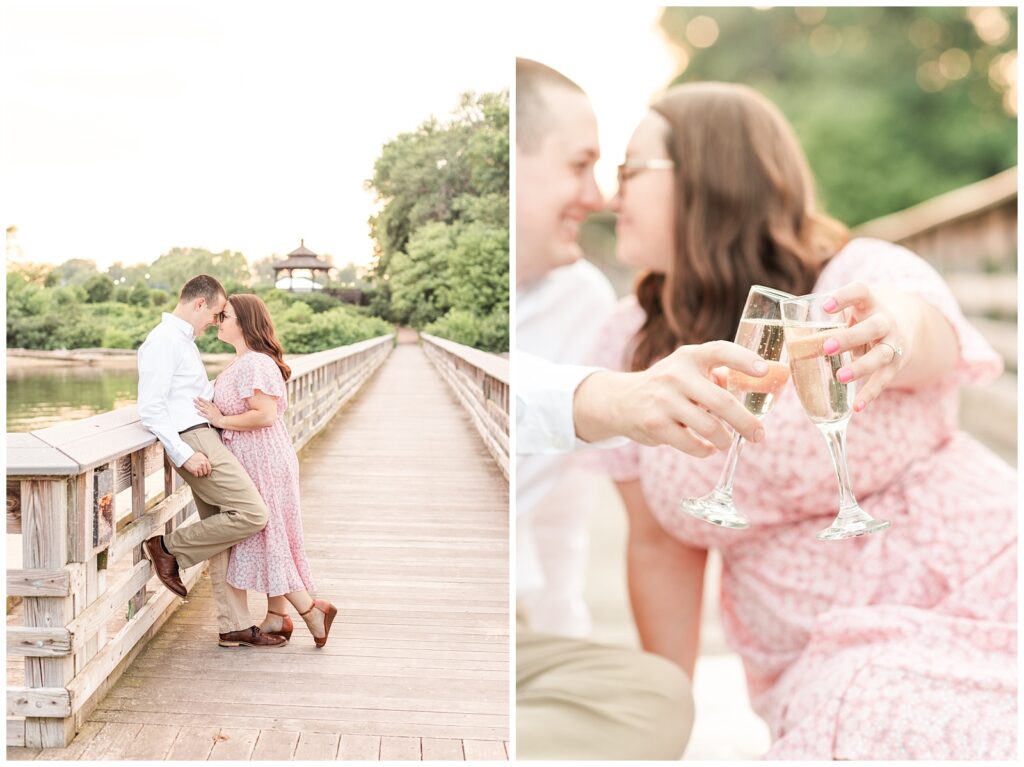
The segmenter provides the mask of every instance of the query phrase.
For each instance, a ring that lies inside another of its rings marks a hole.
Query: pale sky
[[[597,181],[606,197],[610,198],[616,190],[616,168],[622,160],[632,131],[643,116],[652,97],[662,91],[679,71],[673,47],[667,43],[658,26],[663,7],[642,2],[619,2],[614,4],[595,4],[583,11],[578,7],[549,3],[539,24],[538,18],[520,15],[515,20],[515,51],[517,56],[537,60],[565,74],[587,92],[596,113],[602,157],[596,168]]]
[[[4,77],[0,113],[0,205],[5,227],[15,225],[24,260],[57,264],[73,257],[94,259],[102,271],[112,262],[149,263],[176,245],[241,251],[252,262],[275,252],[282,255],[298,246],[300,238],[317,253],[332,255],[335,265],[370,262],[373,250],[366,221],[375,209],[372,196],[362,188],[385,141],[414,128],[432,114],[444,119],[464,92],[508,89],[514,77],[514,46],[504,30],[507,4],[456,2],[410,3],[176,1],[172,2],[70,2],[6,0],[0,6],[0,77]]]

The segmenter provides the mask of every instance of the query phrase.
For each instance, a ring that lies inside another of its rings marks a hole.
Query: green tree
[[[97,274],[92,277],[85,283],[84,287],[86,294],[88,303],[101,303],[111,300],[114,290],[114,284],[110,278],[105,275]]]
[[[117,285],[125,285],[129,284],[134,285],[136,282],[148,280],[150,266],[146,264],[138,264],[131,266],[124,266],[122,262],[118,261],[113,263],[107,270],[106,275]]]
[[[98,273],[96,263],[90,260],[76,258],[66,261],[53,269],[47,277],[47,286],[60,286],[83,285],[91,278]]]
[[[252,279],[250,284],[254,287],[273,287],[275,283],[275,273],[272,267],[273,263],[283,260],[283,258],[275,254],[256,261],[252,265],[251,269],[252,273]]]
[[[252,282],[247,260],[242,253],[227,250],[217,253],[200,248],[186,248],[176,247],[159,257],[149,268],[149,286],[164,289],[177,295],[182,285],[189,279],[199,274],[209,274],[224,284],[232,283],[239,286],[248,286]]]
[[[509,104],[507,93],[465,94],[446,123],[432,117],[413,132],[402,134],[384,146],[368,185],[383,205],[371,222],[376,259],[372,272],[371,310],[394,321],[420,327],[432,326],[442,335],[449,333],[495,351],[507,351],[508,263]],[[504,329],[489,319],[492,314],[504,316]]]
[[[128,303],[135,306],[146,307],[151,305],[151,300],[150,291],[143,282],[138,282],[132,288],[128,297]]]

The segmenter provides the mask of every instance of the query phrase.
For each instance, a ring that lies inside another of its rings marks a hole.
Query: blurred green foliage
[[[660,25],[687,65],[675,82],[717,80],[749,84],[773,100],[791,121],[808,156],[825,210],[851,226],[904,208],[994,174],[1017,164],[1016,75],[1017,12],[1015,7],[983,8],[946,7],[714,8],[666,7]]]
[[[384,146],[368,185],[383,206],[370,223],[377,250],[371,307],[386,318],[492,352],[508,351],[509,261],[508,193],[509,179],[509,94],[504,93],[465,94],[447,123],[431,117],[415,131],[400,135]]]

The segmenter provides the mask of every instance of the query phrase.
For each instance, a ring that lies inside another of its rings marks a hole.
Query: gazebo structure
[[[332,265],[323,260],[316,254],[304,246],[304,240],[300,240],[300,246],[289,254],[285,260],[276,262],[272,265],[275,273],[275,286],[280,278],[281,272],[288,271],[289,285],[287,290],[294,292],[295,288],[293,284],[294,271],[308,271],[310,274],[308,290],[312,291],[318,288],[326,288],[329,283],[329,270],[333,268]],[[317,282],[316,276],[318,272],[323,272],[325,276],[324,284]]]

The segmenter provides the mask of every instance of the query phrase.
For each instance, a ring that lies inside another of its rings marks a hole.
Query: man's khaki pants
[[[682,756],[693,724],[694,708],[689,679],[676,665],[656,655],[624,647],[606,646],[587,641],[531,632],[521,621],[517,628],[517,758],[525,760],[676,760]]]
[[[201,428],[183,434],[182,438],[192,449],[207,455],[213,471],[206,477],[198,477],[181,467],[175,468],[191,488],[200,518],[199,522],[179,528],[164,538],[165,545],[183,569],[209,559],[209,571],[220,633],[236,631],[251,626],[245,591],[230,586],[225,580],[230,547],[261,531],[266,526],[267,512],[265,504],[247,473],[222,443],[218,432],[211,428]]]

